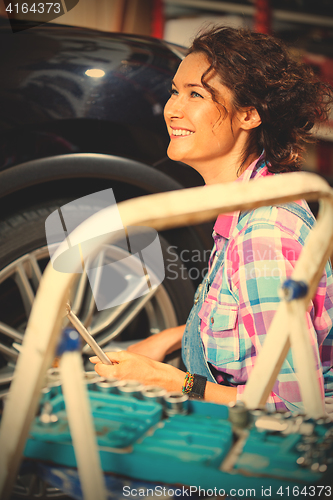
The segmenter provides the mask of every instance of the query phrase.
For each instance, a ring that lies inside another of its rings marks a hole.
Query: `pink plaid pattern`
[[[221,252],[225,248],[224,265],[218,271],[199,314],[201,321],[201,337],[207,359],[218,382],[236,386],[239,400],[253,367],[279,303],[278,291],[284,280],[290,276],[309,232],[309,228],[300,217],[281,207],[261,207],[240,222],[241,230],[235,229],[239,221],[240,211],[219,216],[215,224],[213,234],[214,244],[209,263],[210,268],[217,252]],[[331,395],[333,390],[333,336],[330,332],[333,318],[333,281],[330,266],[327,265],[314,298],[307,313],[308,330],[315,356],[317,367],[317,375],[321,385],[323,395]],[[281,410],[302,411],[303,407],[291,352],[289,352],[266,405],[269,410]],[[268,172],[267,166],[254,161],[236,182],[246,182],[253,178],[259,178],[274,174]],[[303,201],[298,201],[299,205],[309,211],[307,204]]]

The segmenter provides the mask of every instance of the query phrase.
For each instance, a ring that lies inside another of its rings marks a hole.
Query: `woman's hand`
[[[177,327],[166,329],[139,342],[128,347],[127,351],[145,356],[157,361],[163,361],[166,355],[171,353],[181,347],[181,341],[185,328],[185,324]]]
[[[105,365],[95,356],[90,358],[90,361],[95,364],[95,371],[101,376],[107,378],[114,377],[120,380],[135,380],[147,385],[154,385],[165,388],[168,391],[181,391],[185,375],[182,371],[174,367],[151,359],[145,356],[125,351],[111,352],[106,353],[109,358],[113,363],[112,365]]]
[[[135,380],[146,385],[153,385],[165,388],[168,391],[181,391],[184,382],[185,376],[184,372],[170,365],[153,360],[145,356],[124,351],[110,352],[106,353],[109,358],[114,364],[112,365],[106,365],[100,362],[99,358],[95,356],[89,359],[95,366],[95,371],[101,376],[107,378],[114,377],[121,380]],[[237,395],[237,389],[234,387],[226,387],[215,383],[207,382],[205,393],[205,400],[221,404],[227,404],[232,401],[236,401]]]

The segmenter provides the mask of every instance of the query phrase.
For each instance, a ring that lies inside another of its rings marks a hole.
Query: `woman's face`
[[[170,142],[167,153],[172,160],[181,161],[195,168],[204,178],[207,183],[233,181],[237,176],[237,169],[241,162],[240,158],[243,150],[243,142],[240,138],[241,132],[240,123],[237,119],[237,112],[232,114],[232,94],[230,90],[218,81],[218,77],[214,76],[208,80],[209,85],[217,91],[217,98],[225,107],[217,105],[213,100],[211,94],[201,85],[201,77],[209,66],[206,56],[202,53],[191,53],[181,63],[173,81],[171,95],[164,109],[164,115],[170,137]],[[223,166],[224,175],[221,179],[221,170]],[[235,161],[238,166],[234,165]]]

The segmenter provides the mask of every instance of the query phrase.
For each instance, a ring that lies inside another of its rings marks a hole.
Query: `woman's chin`
[[[174,161],[178,161],[186,163],[186,160],[184,154],[179,151],[171,144],[170,144],[167,150],[167,155],[170,159]]]

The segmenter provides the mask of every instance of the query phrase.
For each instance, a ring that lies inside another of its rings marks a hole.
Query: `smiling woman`
[[[281,43],[272,37],[250,31],[227,28],[215,28],[196,38],[174,77],[170,98],[165,107],[164,115],[170,137],[168,157],[186,163],[201,174],[207,184],[248,181],[298,169],[301,163],[302,148],[316,122],[326,118],[329,106],[333,101],[332,89],[318,80],[312,71],[293,61]],[[121,379],[138,379],[142,382],[161,386],[169,390],[181,390],[190,396],[226,404],[241,398],[246,384],[280,301],[279,285],[290,276],[314,223],[314,218],[305,201],[301,200],[290,204],[258,208],[247,212],[235,212],[218,216],[213,233],[214,244],[209,263],[209,270],[195,295],[193,308],[185,325],[165,330],[121,352],[108,354],[114,365],[106,366],[92,358],[96,371],[103,376],[115,376]],[[328,262],[307,315],[307,326],[315,360],[316,375],[323,397],[333,395],[333,336],[330,332],[333,318],[333,281],[331,268]],[[289,352],[266,403],[267,409],[298,412],[304,410],[293,359]],[[164,356],[181,346],[187,373],[162,363]]]
[[[205,54],[196,52],[190,54],[183,60],[175,76],[171,93],[171,97],[165,107],[164,113],[171,140],[168,149],[168,156],[172,159],[188,163],[204,177],[206,184],[221,182],[232,181],[237,178],[235,167],[248,139],[248,131],[260,124],[260,117],[254,108],[248,108],[232,114],[232,93],[225,85],[221,84],[218,75],[212,76],[209,81],[219,96],[219,103],[214,102],[211,92],[201,84],[202,75],[206,73],[210,66]],[[247,167],[256,155],[251,155],[247,160]],[[228,169],[221,169],[221,161],[228,165]]]

